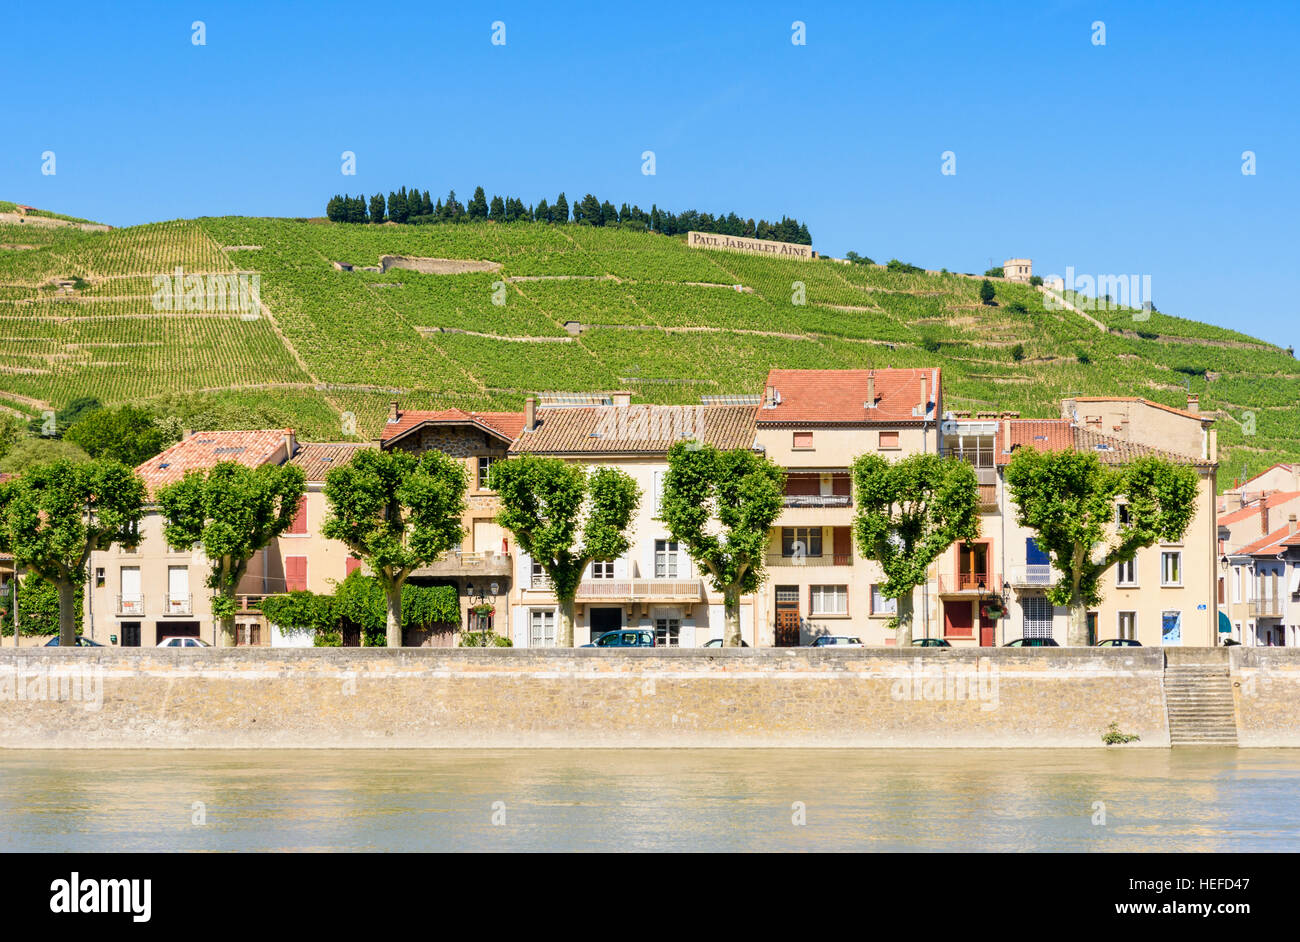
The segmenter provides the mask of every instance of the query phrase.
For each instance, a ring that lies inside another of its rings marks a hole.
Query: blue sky
[[[1125,3],[1072,0],[992,3],[747,4],[732,11],[656,2],[615,10],[606,4],[278,4],[199,2],[4,4],[0,32],[6,39],[0,197],[120,225],[194,215],[320,215],[330,194],[417,186],[466,198],[476,185],[531,201],[593,192],[610,201],[807,220],[817,249],[975,272],[1012,255],[1032,257],[1038,273],[1149,274],[1156,307],[1300,347],[1300,309],[1292,283],[1300,224],[1300,123],[1297,109],[1300,4]],[[354,178],[339,172],[345,149],[358,155]],[[656,153],[656,175],[640,173],[644,150]],[[41,154],[53,150],[58,173],[43,176]],[[206,46],[190,42],[195,19],[206,24]],[[806,23],[806,45],[790,42],[795,20]],[[506,23],[506,45],[489,41],[497,20]],[[1246,150],[1256,153],[1256,175],[1241,173]],[[956,156],[956,174],[940,173],[945,150]],[[1105,46],[1093,45],[1095,21],[1105,23]]]

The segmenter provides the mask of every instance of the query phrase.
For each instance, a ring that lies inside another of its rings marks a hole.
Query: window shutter
[[[346,560],[345,565],[345,577],[358,569],[360,569],[363,561],[353,556],[349,556]]]
[[[664,472],[663,470],[655,470],[653,473],[653,512],[658,513],[661,507]]]
[[[285,556],[285,571],[286,587],[288,591],[304,591],[307,587],[307,558],[303,556]]]
[[[299,500],[297,510],[290,526],[288,532],[292,534],[306,534],[308,530],[307,507],[307,498],[304,494]]]

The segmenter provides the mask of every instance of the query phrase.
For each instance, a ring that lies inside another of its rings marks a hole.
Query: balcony
[[[847,507],[852,506],[851,495],[794,495],[786,494],[783,500],[783,506],[787,508],[812,508],[835,507]]]
[[[130,595],[126,596],[118,595],[116,598],[117,602],[116,613],[119,615],[128,615],[141,616],[145,614],[145,601],[143,595]]]
[[[168,594],[164,596],[164,604],[163,615],[192,615],[192,602],[190,594],[180,595],[174,595]]]
[[[1285,613],[1285,600],[1280,597],[1263,597],[1255,599],[1250,602],[1250,611],[1253,616],[1264,618],[1281,618]]]
[[[988,484],[980,483],[978,487],[979,510],[985,512],[996,511],[998,508],[997,489],[996,484]]]
[[[984,572],[963,572],[954,574],[941,574],[938,579],[939,593],[943,595],[975,595],[983,593],[998,593],[1002,589],[999,577],[995,574]]]
[[[854,563],[852,554],[799,555],[767,554],[767,566],[778,567],[801,567],[806,568],[832,566],[850,566]]]
[[[1013,567],[1008,580],[1008,585],[1023,586],[1048,586],[1053,584],[1056,578],[1052,571],[1050,564],[1027,564],[1023,566]]]
[[[425,567],[415,570],[411,575],[424,577],[485,576],[494,576],[509,577],[512,572],[511,556],[488,552],[475,553],[465,552],[449,552],[442,558]]]
[[[575,597],[575,602],[699,602],[703,596],[703,583],[699,578],[682,580],[666,579],[600,579],[584,580],[579,584]]]

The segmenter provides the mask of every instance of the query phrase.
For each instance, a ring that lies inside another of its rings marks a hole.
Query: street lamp
[[[495,597],[500,589],[497,583],[493,582],[489,586],[476,589],[473,584],[467,585],[467,597],[476,599],[477,603],[472,610],[479,620],[479,629],[481,633],[481,646],[487,647],[487,630],[484,623],[485,615],[494,614],[494,608],[485,613],[481,610],[488,607],[487,602],[489,597]]]

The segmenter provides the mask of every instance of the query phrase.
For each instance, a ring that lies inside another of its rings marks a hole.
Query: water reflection
[[[1300,849],[1300,752],[1217,749],[1141,750],[680,750],[99,752],[0,751],[0,851],[280,850],[698,850],[1279,851]],[[794,825],[801,802],[807,825]],[[207,823],[193,824],[200,808]]]

